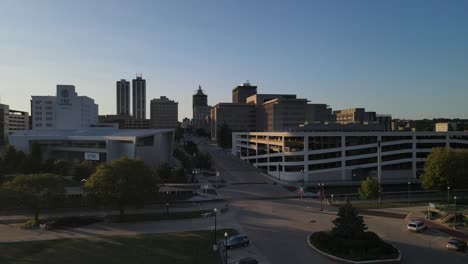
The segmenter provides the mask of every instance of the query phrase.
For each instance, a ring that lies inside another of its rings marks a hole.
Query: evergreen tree
[[[349,202],[342,206],[341,206],[338,212],[338,217],[332,223],[336,226],[332,229],[332,233],[337,237],[349,239],[359,239],[363,238],[365,231],[365,226],[364,222],[363,217],[358,215],[358,212]]]

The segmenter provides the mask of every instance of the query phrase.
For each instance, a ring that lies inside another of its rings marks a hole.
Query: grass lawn
[[[358,209],[370,209],[391,208],[400,208],[407,207],[424,206],[428,206],[428,202],[413,202],[408,204],[407,202],[382,202],[380,206],[379,206],[378,202],[372,202],[372,203],[364,201],[365,202],[353,202],[351,201],[352,206]],[[336,206],[344,205],[341,203],[337,204],[333,204]]]
[[[195,232],[187,232],[163,234],[151,234],[131,236],[123,236],[80,239],[71,239],[9,243],[0,243],[0,263],[4,264],[17,263],[25,264],[30,263],[40,264],[45,263],[49,264],[60,263],[75,264],[132,263],[183,264],[193,264],[197,263],[216,264],[222,263],[219,254],[212,251],[213,231],[197,231]],[[225,229],[218,231],[218,237],[222,238]],[[236,234],[236,230],[226,230],[229,234]]]

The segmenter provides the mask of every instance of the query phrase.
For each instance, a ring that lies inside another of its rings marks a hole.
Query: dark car
[[[450,238],[446,246],[447,249],[452,250],[460,251],[465,252],[467,249],[467,243],[464,241],[460,239],[454,238]]]
[[[225,242],[225,245],[227,249],[243,246],[248,246],[250,242],[247,236],[245,235],[238,235],[230,237],[227,240],[227,245]]]
[[[235,264],[259,264],[259,262],[255,259],[251,257],[248,257],[241,259],[234,263]]]

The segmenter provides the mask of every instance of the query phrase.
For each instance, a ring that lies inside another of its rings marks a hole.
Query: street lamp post
[[[217,237],[217,208],[215,208],[213,209],[214,217],[214,221],[215,225],[214,226],[214,245],[213,247],[215,252],[217,249],[217,245],[216,241]]]
[[[320,192],[320,211],[323,211],[323,204],[324,188],[324,183],[318,183]]]
[[[302,189],[304,186],[304,169],[301,170],[302,178]]]
[[[456,229],[457,221],[456,208],[457,210],[456,206],[456,202],[457,198],[458,197],[454,196],[454,228]]]
[[[281,174],[280,167],[280,163],[278,163],[277,168],[278,172],[278,176],[280,182],[281,180]]]
[[[447,205],[449,205],[450,197],[449,195],[450,191],[450,186],[447,186]]]
[[[408,206],[410,203],[410,196],[411,188],[410,190],[411,186],[411,182],[408,182]]]
[[[228,252],[227,254],[228,249],[227,244],[228,233],[226,232],[224,233],[225,239],[225,263],[227,264]]]
[[[219,178],[220,174],[218,170],[216,170],[216,188],[219,188]]]
[[[168,217],[169,215],[169,191],[166,191],[166,211]]]

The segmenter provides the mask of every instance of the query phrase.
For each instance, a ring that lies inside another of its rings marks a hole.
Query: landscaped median
[[[380,240],[379,242],[359,241],[340,241],[340,242],[332,240],[327,232],[319,232],[310,234],[307,238],[307,242],[311,248],[328,258],[337,262],[346,263],[401,263],[401,252],[390,244]],[[332,243],[336,243],[332,247]]]
[[[362,217],[358,215],[357,210],[349,203],[339,208],[338,217],[332,222],[335,226],[332,230],[317,232],[310,234],[307,239],[307,243],[315,250],[321,254],[335,261],[345,263],[399,263],[401,260],[401,252],[391,244],[384,241],[376,234],[367,230]]]

